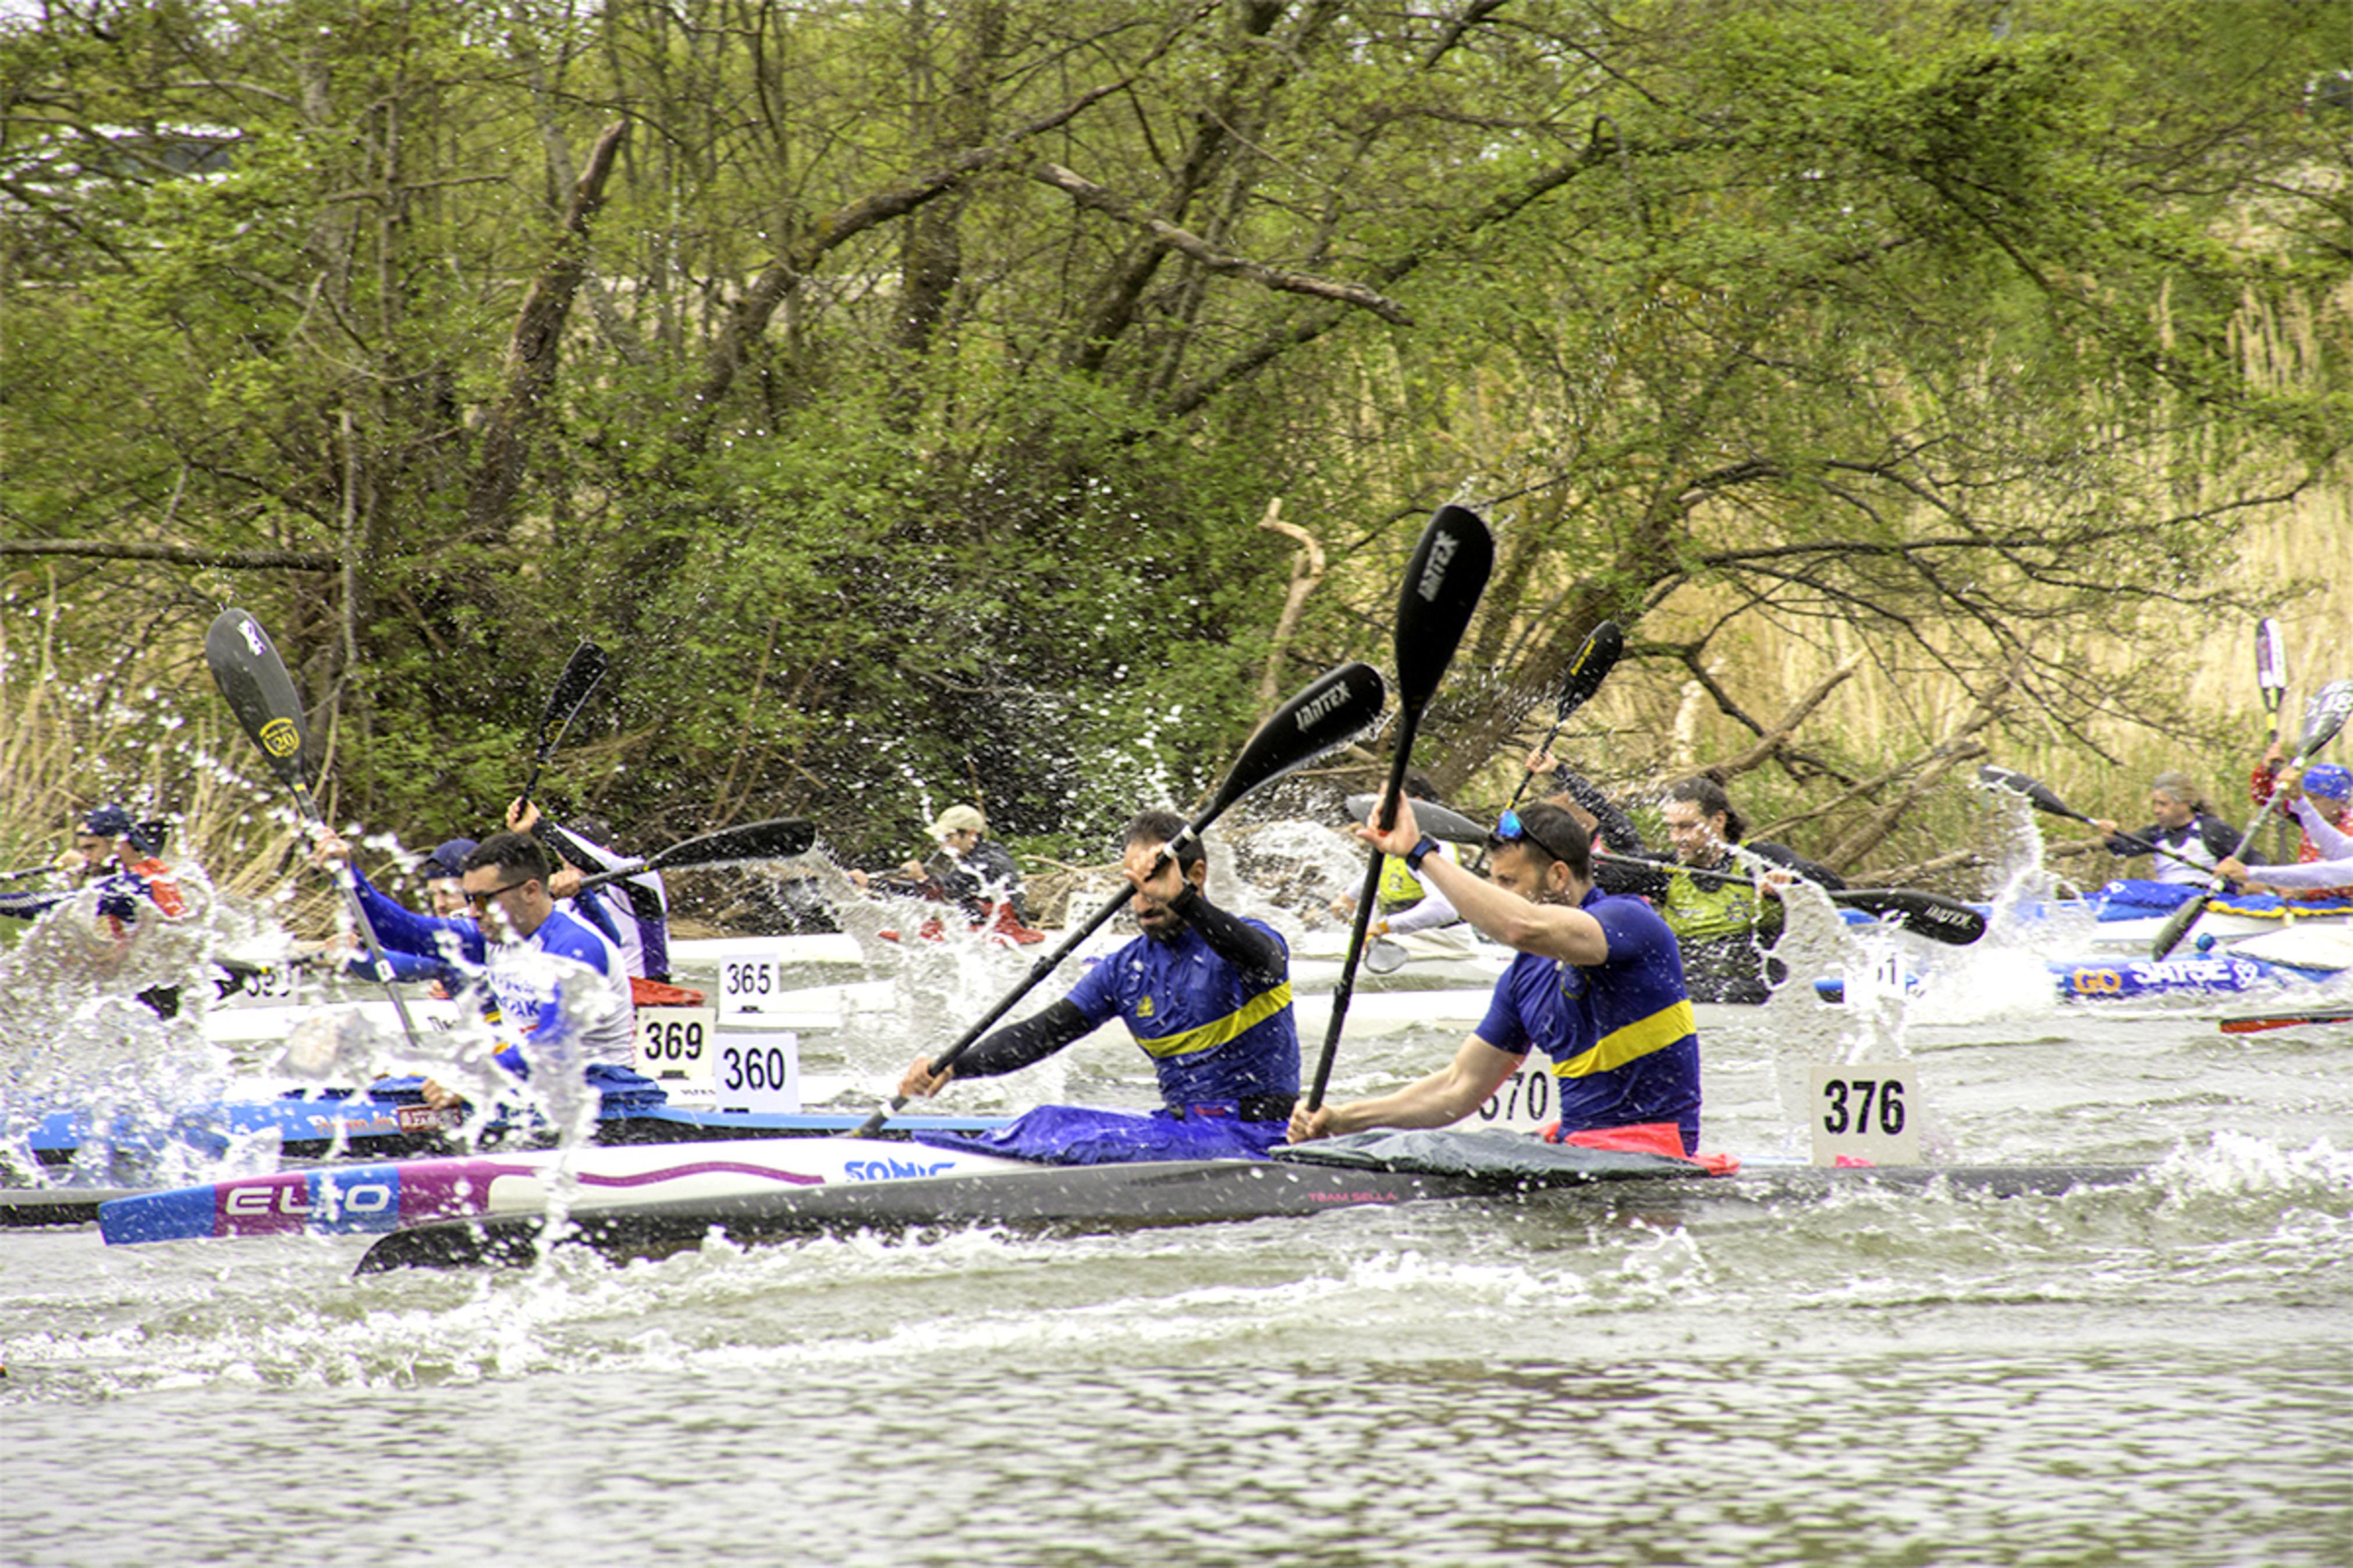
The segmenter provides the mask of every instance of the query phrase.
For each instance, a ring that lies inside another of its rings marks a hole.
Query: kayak
[[[467,1125],[464,1112],[361,1095],[295,1095],[269,1100],[218,1102],[181,1111],[161,1125],[123,1116],[98,1124],[84,1111],[53,1111],[35,1126],[26,1142],[43,1166],[69,1165],[84,1145],[98,1139],[120,1150],[156,1153],[174,1144],[217,1158],[234,1142],[277,1138],[280,1158],[370,1157],[452,1152],[452,1137]],[[846,1133],[864,1124],[867,1112],[778,1112],[700,1109],[670,1104],[618,1104],[602,1111],[592,1133],[595,1142],[607,1145],[750,1138],[808,1138]],[[983,1131],[1005,1125],[1005,1117],[916,1115],[892,1117],[881,1131],[889,1137],[903,1138],[916,1131]],[[554,1130],[535,1115],[493,1118],[480,1130],[484,1143],[526,1146],[554,1142]]]
[[[1319,1160],[1320,1146],[1283,1150],[1274,1161],[1223,1160],[1033,1169],[744,1194],[726,1199],[670,1201],[632,1206],[575,1205],[562,1245],[584,1246],[612,1258],[658,1258],[696,1245],[716,1231],[740,1245],[822,1234],[896,1233],[981,1226],[1051,1234],[1082,1234],[1310,1215],[1353,1207],[1470,1199],[1531,1205],[1603,1202],[1641,1207],[1698,1198],[1769,1202],[1864,1187],[1956,1190],[2005,1196],[2120,1184],[2137,1179],[2147,1168],[2136,1165],[1781,1167],[1717,1176],[1700,1164],[1653,1155],[1536,1144],[1546,1154],[1546,1170],[1436,1163],[1420,1168]],[[437,1222],[396,1231],[375,1242],[358,1266],[363,1274],[402,1268],[528,1264],[538,1256],[542,1224],[531,1215]],[[1493,1139],[1493,1134],[1439,1134],[1417,1136]]]
[[[2064,922],[2071,946],[2079,942],[2099,950],[2117,949],[2147,952],[2187,896],[2179,887],[2145,881],[2113,880],[2094,897],[2018,905],[2004,911],[2004,920],[2031,923]],[[2210,899],[2194,929],[2197,937],[2221,943],[2305,927],[2353,931],[2353,900],[2290,900],[2269,895],[2227,894]]]
[[[582,1148],[342,1165],[234,1178],[166,1191],[114,1196],[97,1209],[101,1234],[108,1244],[303,1234],[375,1233],[456,1217],[519,1214],[544,1216],[552,1190],[567,1178],[578,1198],[606,1209],[673,1201],[714,1202],[778,1191],[1023,1168],[1018,1161],[877,1139],[815,1137]]]

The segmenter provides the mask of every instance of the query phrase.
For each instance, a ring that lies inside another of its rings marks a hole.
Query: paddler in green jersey
[[[1647,891],[1682,946],[1687,985],[1694,1000],[1760,1004],[1782,975],[1767,955],[1784,921],[1779,889],[1799,878],[1835,891],[1846,886],[1836,874],[1776,842],[1742,843],[1746,825],[1719,784],[1698,775],[1670,786],[1661,810],[1676,860],[1672,869],[1664,871]],[[1775,868],[1757,875],[1742,857],[1754,857]]]
[[[1377,914],[1367,933],[1376,938],[1430,931],[1461,923],[1461,917],[1445,895],[1419,875],[1402,857],[1385,856],[1376,890]],[[1404,781],[1408,797],[1443,805],[1434,782],[1419,769],[1409,769]],[[1355,895],[1345,894],[1331,902],[1331,912],[1344,920],[1354,914]],[[1456,859],[1451,846],[1441,845],[1439,853],[1449,861]]]

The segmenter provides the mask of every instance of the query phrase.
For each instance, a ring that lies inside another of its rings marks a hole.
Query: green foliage
[[[1456,13],[1032,4],[695,7],[185,3],[132,10],[121,27],[0,31],[8,533],[165,546],[183,559],[107,564],[108,595],[158,606],[145,642],[79,598],[67,644],[79,666],[187,659],[226,584],[272,626],[339,749],[344,808],[436,837],[494,812],[520,781],[541,702],[578,635],[606,645],[616,672],[549,773],[550,799],[599,810],[648,843],[748,816],[807,812],[855,858],[892,856],[939,805],[977,796],[1007,836],[1092,846],[1142,800],[1195,798],[1247,732],[1271,658],[1279,685],[1386,648],[1398,574],[1423,516],[1450,498],[1487,506],[1504,539],[1496,587],[1427,736],[1455,778],[1483,766],[1599,616],[1635,629],[1638,662],[1768,688],[1773,649],[1867,646],[1889,685],[1947,684],[2089,745],[2116,714],[2187,725],[2181,695],[2084,658],[2084,646],[2206,609],[2247,498],[2343,479],[2345,316],[2321,305],[2349,249],[2304,84],[2341,53],[2345,4],[1643,0],[1606,12],[1560,0]],[[1280,658],[1271,641],[1299,546],[1258,526],[1273,498],[1327,550],[1326,574]],[[586,278],[529,378],[509,344],[563,254]],[[1938,738],[1925,700],[1897,743],[1824,744],[1789,768],[1793,791]],[[578,240],[561,220],[596,139],[617,121],[628,133]],[[2308,320],[2292,372],[2250,370],[2250,321]],[[170,163],[195,126],[236,132],[228,166],[188,176]],[[1039,178],[1049,161],[1112,193],[1108,211]],[[1335,284],[1378,290],[1409,328],[1332,297]],[[513,434],[505,489],[491,434]]]

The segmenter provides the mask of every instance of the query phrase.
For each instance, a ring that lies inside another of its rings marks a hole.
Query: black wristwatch
[[[1404,858],[1410,871],[1417,875],[1420,873],[1425,857],[1442,848],[1440,842],[1429,835],[1424,835]]]

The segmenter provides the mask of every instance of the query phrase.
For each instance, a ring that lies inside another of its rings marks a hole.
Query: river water
[[[1835,1010],[1796,990],[1761,1010],[1704,1009],[1709,1146],[1755,1157],[1803,1155],[1798,1084],[1809,1061],[1908,1058],[1938,1160],[2155,1163],[2141,1184],[2053,1197],[1878,1193],[1773,1205],[1698,1196],[1634,1213],[1566,1200],[1353,1210],[1304,1218],[1051,1240],[991,1232],[728,1246],[621,1266],[563,1250],[533,1271],[351,1274],[366,1238],[301,1237],[107,1249],[92,1230],[0,1233],[1,1560],[11,1563],[377,1563],[395,1551],[478,1563],[1166,1563],[2123,1564],[2343,1568],[2353,1542],[2353,1025],[2224,1036],[2212,1006],[2059,1003],[2037,972],[2044,938],[2002,931],[1913,998]],[[1136,1104],[1141,1058],[1106,1036],[1021,1079],[964,1087],[974,1110],[1056,1097]],[[1334,1094],[1366,1093],[1439,1065],[1460,1034],[1408,1028],[1343,1041]],[[871,1075],[896,1071],[903,1039],[808,1039],[805,1068]]]

